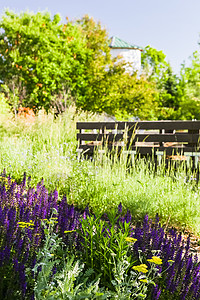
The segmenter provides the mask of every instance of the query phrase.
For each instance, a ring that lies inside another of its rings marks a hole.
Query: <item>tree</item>
[[[136,73],[131,75],[123,69],[120,63],[114,65],[113,69],[108,72],[106,83],[107,83],[107,92],[104,96],[104,101],[107,105],[106,110],[109,114],[114,115],[118,118],[127,119],[131,119],[132,117],[139,118],[143,120],[148,119],[156,119],[157,109],[157,102],[158,94],[154,83],[149,82],[144,76],[138,77]]]
[[[25,13],[18,15],[7,10],[0,23],[1,30],[0,37],[0,72],[2,76],[1,80],[6,84],[12,94],[17,87],[20,100],[19,104],[32,107],[39,108],[43,107],[48,111],[54,102],[56,97],[69,90],[71,95],[78,98],[80,95],[80,86],[84,85],[85,64],[91,51],[86,47],[86,42],[78,25],[71,22],[64,24],[60,24],[60,15],[55,15],[52,20],[49,13],[39,13],[35,14]]]
[[[158,119],[172,119],[176,118],[176,111],[178,111],[180,98],[179,97],[178,82],[178,78],[174,73],[173,75],[172,69],[170,65],[166,60],[166,55],[161,51],[159,51],[149,46],[147,46],[142,54],[142,64],[143,74],[147,76],[147,77],[151,82],[155,82],[159,94],[159,98],[158,100],[159,104],[158,115],[157,114]]]
[[[154,80],[158,83],[160,82],[165,75],[166,72],[169,65],[166,61],[166,56],[163,52],[151,47],[152,46],[146,46],[144,50],[141,54],[141,63],[143,72],[149,79]]]
[[[109,100],[105,95],[109,94],[109,90],[110,86],[107,84],[109,76],[110,85],[112,82],[112,70],[114,65],[114,61],[111,56],[110,52],[109,43],[109,39],[107,31],[101,26],[100,22],[96,22],[87,15],[80,19],[76,21],[81,27],[82,33],[85,38],[86,42],[86,46],[91,52],[87,59],[85,71],[85,81],[86,83],[83,89],[83,93],[86,97],[81,99],[81,101],[77,101],[77,106],[83,109],[97,112],[110,111],[110,105],[112,106]],[[122,73],[125,71],[122,64],[120,72]]]
[[[39,13],[35,14],[27,13],[16,14],[10,11],[6,11],[0,22],[0,74],[2,74],[2,82],[1,87],[8,98],[10,104],[16,112],[20,105],[32,108],[36,110],[44,107],[47,111],[55,106],[58,112],[62,112],[65,108],[69,101],[74,101],[77,107],[86,110],[97,112],[105,112],[115,115],[124,114],[137,116],[143,119],[150,118],[155,118],[157,93],[155,89],[155,84],[148,79],[143,77],[139,78],[135,74],[131,75],[125,72],[124,63],[117,59],[112,59],[110,52],[108,35],[106,31],[99,22],[95,22],[92,18],[85,16],[81,19],[71,22],[68,19],[65,25],[60,22],[60,15],[55,15],[52,19],[49,13]]]
[[[191,60],[190,66],[186,67],[185,63],[184,65],[183,63],[180,74],[179,90],[181,94],[181,99],[179,109],[177,113],[179,118],[182,119],[200,119],[200,53],[196,50],[190,58],[190,62]]]

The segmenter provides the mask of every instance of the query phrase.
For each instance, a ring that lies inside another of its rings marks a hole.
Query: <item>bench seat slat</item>
[[[116,129],[122,130],[126,127],[131,128],[145,129],[150,130],[157,129],[162,130],[160,129],[171,130],[199,130],[200,128],[200,121],[168,121],[164,120],[166,121],[149,121],[129,122],[77,122],[77,129],[105,129],[103,128],[110,129]]]
[[[137,142],[135,141],[142,142],[179,142],[198,143],[200,137],[199,134],[178,133],[176,134],[139,134],[133,135],[133,142]],[[104,134],[84,133],[78,133],[77,136],[78,141],[80,139],[84,141],[101,141],[104,139],[105,143],[107,141],[121,141],[125,138],[123,134]]]
[[[190,152],[194,155],[197,153],[200,153],[200,151],[195,151],[197,150],[193,147],[183,147],[185,148],[177,147],[157,147],[159,146],[153,147],[147,147],[149,146],[143,147],[137,147],[135,146],[130,148],[130,150],[132,150],[143,155],[148,154],[152,154],[152,151],[155,155],[157,151],[161,151],[165,152],[166,155],[174,155],[178,154],[181,155],[185,153]],[[89,152],[92,153],[96,150],[94,149],[101,149],[101,147],[98,147],[94,145],[80,145],[79,148]],[[118,149],[118,151],[119,151],[125,148],[121,146],[110,146],[108,145],[107,149],[110,150],[114,149]]]

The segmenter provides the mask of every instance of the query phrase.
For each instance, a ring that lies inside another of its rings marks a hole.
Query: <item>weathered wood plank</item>
[[[199,134],[191,134],[185,133],[169,134],[165,133],[163,134],[139,134],[133,135],[133,142],[179,142],[198,143],[200,138]],[[112,141],[112,142],[116,141],[120,141],[124,140],[124,134],[104,134],[82,133],[78,133],[77,136],[78,141],[79,139],[85,141],[101,141],[104,139],[105,143],[107,141]],[[129,139],[132,136],[128,136]]]
[[[163,134],[148,134],[150,135],[144,134],[136,134],[134,139],[134,143],[135,141],[142,142],[178,142],[182,143],[186,142],[191,143],[198,143],[199,139],[199,134],[195,134],[193,135],[185,133],[181,134],[171,134],[165,133]]]
[[[105,143],[107,141],[119,141],[124,139],[124,134],[95,134],[85,133],[83,134],[77,134],[77,139],[80,139],[86,141],[102,141],[104,139]]]
[[[77,122],[77,129],[104,129],[102,128],[110,129],[114,129],[123,130],[123,129],[128,127],[129,129],[137,127],[137,129],[154,129],[161,130],[159,129],[172,130],[200,130],[200,121],[172,121],[167,120],[163,121],[149,121],[129,122]]]
[[[144,155],[147,154],[152,154],[152,153],[156,154],[156,151],[162,151],[166,153],[166,155],[174,155],[178,154],[180,155],[188,152],[192,152],[193,154],[198,153],[200,153],[200,151],[197,151],[195,147],[164,147],[154,146],[156,147],[140,146],[139,147],[133,146],[135,147],[131,147],[130,150],[136,150],[138,154],[139,153]],[[94,145],[80,145],[79,149],[83,149],[83,151],[88,151],[88,153],[93,153],[95,150],[102,149],[101,147],[98,147]],[[109,146],[108,144],[107,150],[118,149],[118,152],[124,148],[120,146],[113,146],[115,145]]]

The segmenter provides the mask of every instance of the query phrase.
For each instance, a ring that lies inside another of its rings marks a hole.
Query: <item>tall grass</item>
[[[196,175],[189,171],[187,177],[183,165],[174,172],[175,168],[171,167],[170,171],[166,171],[164,165],[160,165],[156,173],[153,164],[149,168],[149,163],[143,159],[138,159],[132,167],[128,167],[123,158],[114,160],[105,155],[101,157],[97,155],[93,161],[82,159],[78,161],[76,155],[76,121],[102,120],[102,116],[93,115],[84,113],[77,113],[74,107],[70,107],[63,116],[54,119],[53,115],[47,115],[41,111],[32,123],[27,123],[25,119],[21,118],[14,119],[10,118],[0,120],[0,170],[5,169],[15,179],[20,181],[25,171],[32,179],[32,184],[37,184],[42,177],[46,186],[49,190],[57,189],[60,197],[64,194],[68,196],[68,201],[82,207],[89,205],[94,212],[99,211],[105,212],[122,202],[124,209],[128,208],[135,217],[136,222],[142,220],[145,214],[154,217],[158,214],[163,225],[168,226],[177,226],[188,229],[200,234],[200,191],[195,179]]]
[[[199,211],[200,199],[200,191],[193,174],[188,171],[187,176],[182,165],[174,174],[173,169],[164,172],[164,167],[162,164],[156,174],[154,168],[149,168],[144,158],[136,161],[134,168],[127,169],[126,165],[119,161],[112,162],[108,161],[101,165],[97,163],[86,165],[84,161],[77,166],[74,170],[73,178],[71,178],[70,187],[71,192],[69,198],[75,203],[84,205],[86,203],[95,210],[109,211],[111,207],[115,207],[121,202],[124,207],[130,210],[137,220],[141,220],[147,213],[151,217],[155,217],[157,212],[161,220],[162,224],[166,226],[171,225],[178,226],[184,229],[191,227],[193,231],[200,231],[200,215]]]
[[[59,180],[63,181],[71,173],[73,162],[76,158],[76,149],[77,145],[76,140],[76,120],[82,120],[101,119],[101,117],[76,111],[75,107],[70,107],[66,113],[66,114],[55,119],[53,114],[46,115],[43,111],[40,111],[33,121],[28,124],[26,119],[22,117],[15,118],[9,117],[0,119],[0,165],[1,171],[4,167],[16,180],[19,180],[25,171],[29,177],[31,175],[33,183],[37,183],[42,178],[44,178],[46,185],[51,189],[60,187]]]

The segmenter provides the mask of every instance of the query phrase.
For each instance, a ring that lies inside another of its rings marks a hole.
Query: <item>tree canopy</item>
[[[55,15],[52,20],[49,13],[39,13],[35,14],[25,13],[18,15],[7,10],[0,23],[1,30],[0,41],[0,71],[3,83],[9,88],[12,93],[18,93],[20,102],[25,106],[35,107],[37,108],[44,107],[47,111],[54,101],[56,96],[69,91],[73,94],[79,93],[80,88],[84,83],[84,66],[90,54],[89,50],[86,46],[86,41],[78,25],[68,22],[65,24],[60,24],[60,15]]]
[[[53,108],[59,113],[64,111],[67,106],[73,102],[77,108],[95,112],[105,112],[123,119],[135,117],[142,119],[200,119],[200,54],[196,51],[191,58],[191,64],[188,68],[183,64],[180,75],[175,75],[163,52],[148,46],[142,51],[142,74],[134,73],[130,74],[126,71],[125,66],[121,58],[112,58],[110,53],[108,32],[99,23],[87,15],[75,21],[70,21],[67,17],[65,23],[61,23],[61,17],[57,14],[52,17],[48,12],[35,14],[27,12],[17,14],[11,11],[6,11],[0,21],[0,91],[3,91],[8,103],[16,114],[20,106],[29,107],[37,110],[43,107],[47,112]]]
[[[18,14],[7,10],[0,21],[0,70],[2,83],[1,88],[6,94],[8,101],[15,111],[18,109],[19,105],[33,108],[36,110],[44,107],[47,111],[53,107],[62,112],[69,101],[75,102],[76,106],[83,109],[98,112],[106,112],[115,115],[120,111],[127,115],[133,113],[148,118],[152,113],[152,107],[153,95],[155,92],[154,86],[148,80],[143,78],[139,79],[134,73],[132,77],[125,72],[124,64],[120,60],[111,58],[109,43],[109,38],[106,31],[99,22],[95,22],[91,17],[85,16],[81,19],[74,21],[68,21],[62,25],[60,15],[55,15],[52,19],[49,13],[42,13],[32,14],[27,12]],[[143,112],[144,107],[149,107]]]

